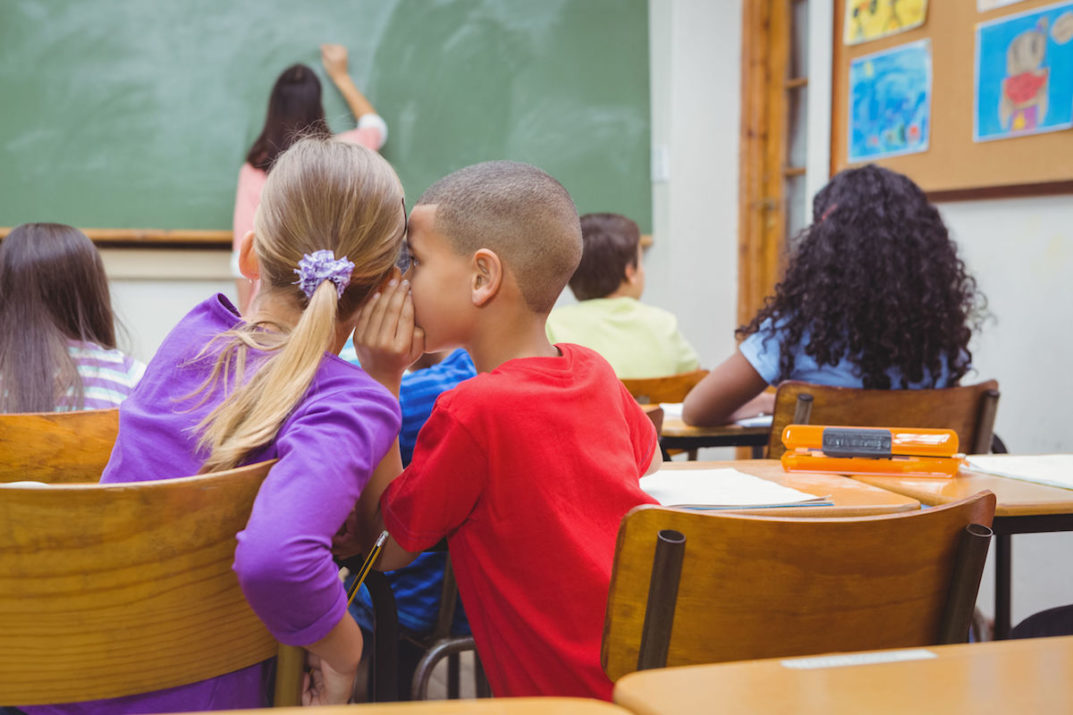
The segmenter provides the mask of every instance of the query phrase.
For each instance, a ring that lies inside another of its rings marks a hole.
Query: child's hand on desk
[[[360,309],[357,323],[354,332],[354,344],[362,366],[367,373],[398,396],[402,375],[406,368],[424,353],[424,332],[414,324],[414,311],[409,281],[402,280],[396,268],[390,282],[379,292],[370,297]]]

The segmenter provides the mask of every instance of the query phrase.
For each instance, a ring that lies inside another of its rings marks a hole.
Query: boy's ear
[[[637,262],[632,264],[628,264],[625,268],[624,277],[625,282],[632,285],[636,282],[638,275],[638,266]]]
[[[475,252],[472,259],[473,269],[471,291],[472,301],[475,307],[481,307],[488,303],[499,291],[503,278],[503,265],[496,253],[486,248],[482,248]]]
[[[252,230],[244,235],[240,243],[239,264],[239,269],[243,276],[252,281],[260,279],[260,269],[254,245],[255,236]]]

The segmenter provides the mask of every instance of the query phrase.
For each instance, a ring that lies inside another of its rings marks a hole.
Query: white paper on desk
[[[659,405],[663,410],[665,418],[676,419],[681,419],[682,417],[683,403],[660,403]]]
[[[662,470],[640,479],[641,488],[662,505],[695,508],[761,507],[829,504],[826,498],[806,493],[730,468],[722,469],[687,470]]]
[[[974,470],[1005,477],[1073,490],[1073,454],[1025,455],[1003,455],[970,455],[967,459],[970,468]]]
[[[772,415],[768,415],[764,414],[738,420],[734,423],[743,427],[770,427],[772,423]],[[664,418],[682,420],[683,403],[660,403],[660,407],[664,410]]]
[[[745,427],[770,427],[772,423],[773,415],[767,414],[763,414],[752,417],[740,419],[735,422],[735,424]]]

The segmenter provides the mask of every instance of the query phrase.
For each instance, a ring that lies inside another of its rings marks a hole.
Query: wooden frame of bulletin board
[[[935,200],[949,200],[1068,193],[1073,193],[1073,129],[978,143],[973,142],[975,47],[976,24],[1055,4],[1056,0],[1027,0],[984,12],[977,11],[977,0],[929,0],[923,26],[876,40],[854,45],[843,44],[846,0],[835,0],[835,26],[833,56],[831,174],[848,166],[849,66],[852,59],[918,40],[930,39],[932,56],[932,98],[929,148],[924,152],[884,158],[874,162],[913,178]]]

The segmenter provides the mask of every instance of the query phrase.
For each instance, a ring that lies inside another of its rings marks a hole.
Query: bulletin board
[[[1066,193],[1073,193],[1073,128],[978,142],[974,141],[974,128],[979,123],[975,101],[976,33],[978,24],[1054,6],[1057,0],[1025,0],[980,11],[977,0],[929,0],[924,23],[917,28],[857,44],[845,45],[843,35],[847,4],[860,0],[835,0],[835,42],[833,54],[831,174],[844,168],[864,164],[869,160],[850,162],[851,65],[858,69],[869,56],[883,57],[892,50],[916,43],[931,50],[931,91],[926,150],[876,158],[875,163],[910,176],[935,200]],[[1002,5],[994,0],[989,0],[983,4]],[[1050,77],[1065,83],[1065,76]]]

